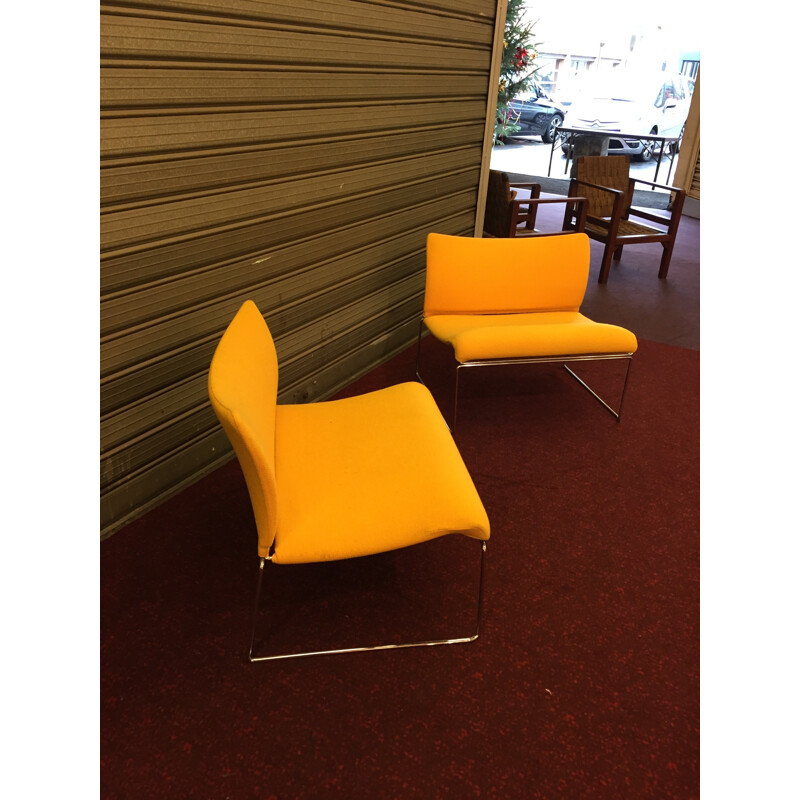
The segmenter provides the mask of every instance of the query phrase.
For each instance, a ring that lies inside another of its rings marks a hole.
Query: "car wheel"
[[[541,138],[544,143],[551,143],[555,140],[557,129],[563,124],[563,117],[558,114],[554,114],[549,123],[546,130],[542,133]]]
[[[649,162],[652,158],[656,147],[658,143],[650,140],[645,140],[642,153],[635,157],[637,161],[644,162]],[[649,135],[657,135],[657,128],[653,127],[651,130]]]
[[[677,142],[673,143],[673,155],[677,155],[680,151],[680,148],[685,131],[685,123],[680,132],[679,137],[680,137]]]

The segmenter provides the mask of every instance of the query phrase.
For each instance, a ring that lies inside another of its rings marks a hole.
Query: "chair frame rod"
[[[455,380],[453,419],[452,425],[448,425],[451,433],[455,434],[457,419],[457,409],[459,385],[459,372],[462,367],[471,367],[494,366],[545,363],[562,363],[567,372],[571,375],[611,413],[619,422],[626,393],[633,353],[586,354],[545,356],[479,360],[480,361],[457,362]],[[620,402],[616,410],[611,406],[571,369],[566,362],[616,360],[628,359]],[[422,332],[425,321],[424,316],[419,323],[418,341],[415,370],[416,377],[419,382],[425,385],[419,371]]]
[[[253,655],[265,564],[272,561],[272,556],[260,558],[249,653],[248,658],[251,663],[266,661],[272,661],[323,655],[353,653],[380,650],[401,649],[413,647],[443,645],[473,642],[479,637],[482,619],[484,592],[486,541],[481,540],[481,557],[480,578],[477,605],[477,617],[475,634],[468,636],[448,639],[430,640],[406,643],[321,650],[265,656],[257,656]]]
[[[415,372],[417,380],[423,385],[425,385],[419,371],[419,365],[422,335],[425,324],[425,318],[423,317],[419,319],[418,338],[418,344],[416,357]]]
[[[459,373],[462,368],[528,364],[553,363],[563,363],[564,368],[606,408],[619,422],[624,398],[627,387],[633,353],[623,354],[601,354],[548,356],[524,358],[495,359],[457,363],[456,372],[454,405],[452,431],[456,430],[459,380]],[[616,411],[577,375],[565,362],[589,361],[620,360],[627,359],[628,363],[625,376],[620,403]]]
[[[615,410],[601,397],[581,378],[565,363],[564,368],[570,374],[592,395],[619,421],[621,416],[622,407],[624,402],[632,360],[632,354],[626,356],[628,362],[622,392],[617,410]]]

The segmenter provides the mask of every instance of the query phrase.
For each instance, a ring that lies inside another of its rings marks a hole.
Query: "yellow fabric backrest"
[[[586,290],[590,261],[589,238],[583,233],[528,238],[484,239],[430,233],[427,239],[427,261],[424,316],[445,314],[516,313],[543,311],[579,311]]]
[[[233,447],[245,477],[257,525],[260,555],[266,556],[274,540],[277,521],[277,496],[275,472],[275,429],[278,376],[277,356],[273,340],[263,317],[254,303],[248,299],[241,307],[229,325],[217,347],[209,371],[209,396],[215,412]]]

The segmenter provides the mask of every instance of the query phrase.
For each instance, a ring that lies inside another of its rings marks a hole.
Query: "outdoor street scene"
[[[572,161],[568,161],[557,144],[555,148],[548,144],[534,138],[526,139],[512,138],[506,144],[497,144],[493,147],[491,159],[491,169],[498,170],[513,174],[568,181]],[[658,163],[658,155],[645,162],[631,160],[630,174],[637,179],[668,184],[675,171],[680,155],[673,157],[669,152],[662,156],[660,167]]]
[[[545,192],[565,193],[575,155],[625,155],[630,160],[630,177],[669,185],[677,174],[680,146],[700,70],[699,42],[670,15],[651,7],[632,10],[623,21],[609,16],[606,10],[585,2],[568,8],[548,6],[544,9],[522,0],[509,3],[491,166],[493,170],[506,172],[516,180],[537,179]]]

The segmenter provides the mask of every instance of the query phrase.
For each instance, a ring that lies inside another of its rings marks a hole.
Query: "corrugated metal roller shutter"
[[[496,0],[416,2],[359,2],[355,0],[173,0],[169,3],[138,0],[135,5],[101,5],[101,519],[103,536],[228,458],[230,450],[206,399],[207,368],[218,338],[242,301],[249,296],[261,307],[275,337],[281,366],[280,400],[292,402],[322,398],[414,340],[424,284],[424,245],[427,232],[473,233],[485,126]]]

